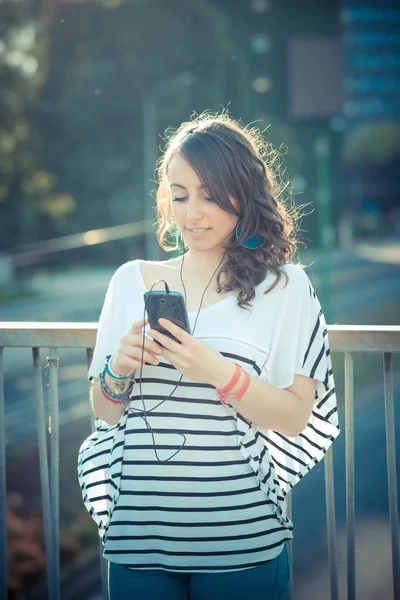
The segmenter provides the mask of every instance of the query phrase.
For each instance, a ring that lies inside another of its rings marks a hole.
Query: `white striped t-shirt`
[[[170,399],[163,401],[173,390],[181,374],[162,356],[158,366],[149,365],[143,374],[141,387],[135,384],[130,403],[116,426],[110,426],[97,419],[97,430],[81,445],[78,472],[85,505],[98,526],[107,559],[133,568],[194,572],[219,572],[252,567],[276,557],[292,534],[292,524],[286,515],[285,495],[322,457],[339,432],[334,384],[326,327],[320,306],[306,274],[298,266],[286,265],[288,284],[284,276],[270,293],[262,294],[276,278],[272,273],[259,285],[250,311],[239,308],[234,294],[201,310],[194,335],[219,351],[224,357],[240,364],[251,376],[262,379],[279,388],[286,388],[293,383],[295,373],[318,379],[315,403],[309,423],[301,434],[292,438],[253,425],[231,407],[220,403],[215,388],[183,377]],[[145,286],[139,261],[130,261],[117,270],[110,283],[100,318],[95,351],[88,376],[99,377],[106,356],[116,350],[124,333],[143,315]],[[192,328],[197,313],[191,312],[189,318]]]

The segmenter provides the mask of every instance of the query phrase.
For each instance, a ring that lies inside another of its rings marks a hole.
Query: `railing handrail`
[[[58,348],[93,348],[95,345],[98,323],[92,322],[0,322],[0,347],[35,347]],[[327,325],[330,346],[332,352],[400,352],[400,326],[364,325]]]
[[[97,322],[0,322],[0,555],[6,555],[7,546],[5,509],[6,503],[6,456],[4,378],[3,349],[8,348],[32,348],[34,365],[39,457],[46,555],[47,559],[49,597],[60,600],[59,513],[59,457],[58,358],[57,348],[86,349],[86,360],[89,365],[93,354],[98,326]],[[328,325],[328,332],[331,351],[345,354],[344,374],[345,388],[346,485],[347,600],[356,600],[355,498],[354,493],[355,466],[354,431],[354,381],[353,354],[360,352],[373,352],[383,354],[384,377],[383,381],[390,526],[391,530],[393,596],[400,599],[400,548],[399,544],[394,401],[394,389],[392,353],[400,351],[400,326],[360,325]],[[325,456],[325,489],[331,600],[339,600],[339,575],[336,537],[333,462],[332,447]],[[40,362],[40,348],[50,349],[47,362],[52,426],[50,436],[50,462],[48,458],[48,437],[46,429],[42,369]],[[0,561],[0,596],[7,594],[7,582],[6,563]],[[106,597],[106,575],[102,559],[102,586],[104,597]],[[291,495],[288,495],[288,514],[291,515]]]

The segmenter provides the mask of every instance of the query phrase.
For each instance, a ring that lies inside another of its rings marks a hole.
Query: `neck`
[[[221,262],[223,257],[223,251],[219,254],[208,254],[204,252],[197,252],[190,249],[185,255],[184,261],[185,263],[185,269],[187,269],[192,273],[198,273],[204,276],[206,274],[210,274],[215,271]]]

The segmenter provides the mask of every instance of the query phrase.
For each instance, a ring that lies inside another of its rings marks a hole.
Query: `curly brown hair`
[[[291,198],[288,184],[282,181],[282,174],[276,175],[281,166],[281,154],[266,142],[258,129],[245,127],[225,113],[219,114],[203,113],[182,124],[176,131],[167,137],[167,146],[158,166],[158,189],[156,195],[158,222],[157,238],[161,247],[166,251],[177,250],[175,239],[176,227],[171,208],[168,181],[168,166],[173,155],[178,154],[192,167],[214,201],[224,210],[239,217],[241,228],[240,238],[236,238],[235,231],[225,247],[225,256],[217,278],[217,293],[234,291],[238,293],[238,305],[242,308],[249,308],[255,296],[255,287],[265,279],[268,271],[277,275],[274,282],[265,292],[273,290],[283,273],[282,266],[292,261],[297,248],[296,229],[295,225],[298,215],[293,203],[290,210],[285,208],[282,196],[285,196],[285,204]],[[265,242],[260,248],[248,249],[240,243],[257,233]],[[238,200],[240,208],[239,213],[229,198]],[[222,285],[220,279],[224,272],[225,279]]]

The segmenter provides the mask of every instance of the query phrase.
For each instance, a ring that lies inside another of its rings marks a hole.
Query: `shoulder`
[[[140,260],[133,260],[125,263],[118,267],[114,273],[111,280],[114,284],[132,280],[135,276],[138,271],[140,267]]]
[[[293,292],[303,290],[308,290],[310,287],[310,281],[307,275],[301,266],[289,263],[281,266],[279,280],[269,293],[273,293],[274,290],[284,292]],[[262,286],[265,290],[274,285],[277,278],[276,274],[271,272],[267,274]]]
[[[287,280],[288,284],[292,287],[308,288],[310,285],[310,281],[307,274],[304,270],[300,265],[292,264],[285,264],[282,268],[282,272],[287,275]],[[286,280],[286,276],[282,277]]]
[[[269,272],[263,282],[256,287],[256,292],[253,304],[253,308],[271,311],[280,310],[293,304],[299,304],[299,301],[306,301],[310,294],[311,285],[308,277],[304,270],[299,266],[294,264],[286,264],[281,266],[280,271],[280,276],[277,282],[277,276],[274,272]]]

